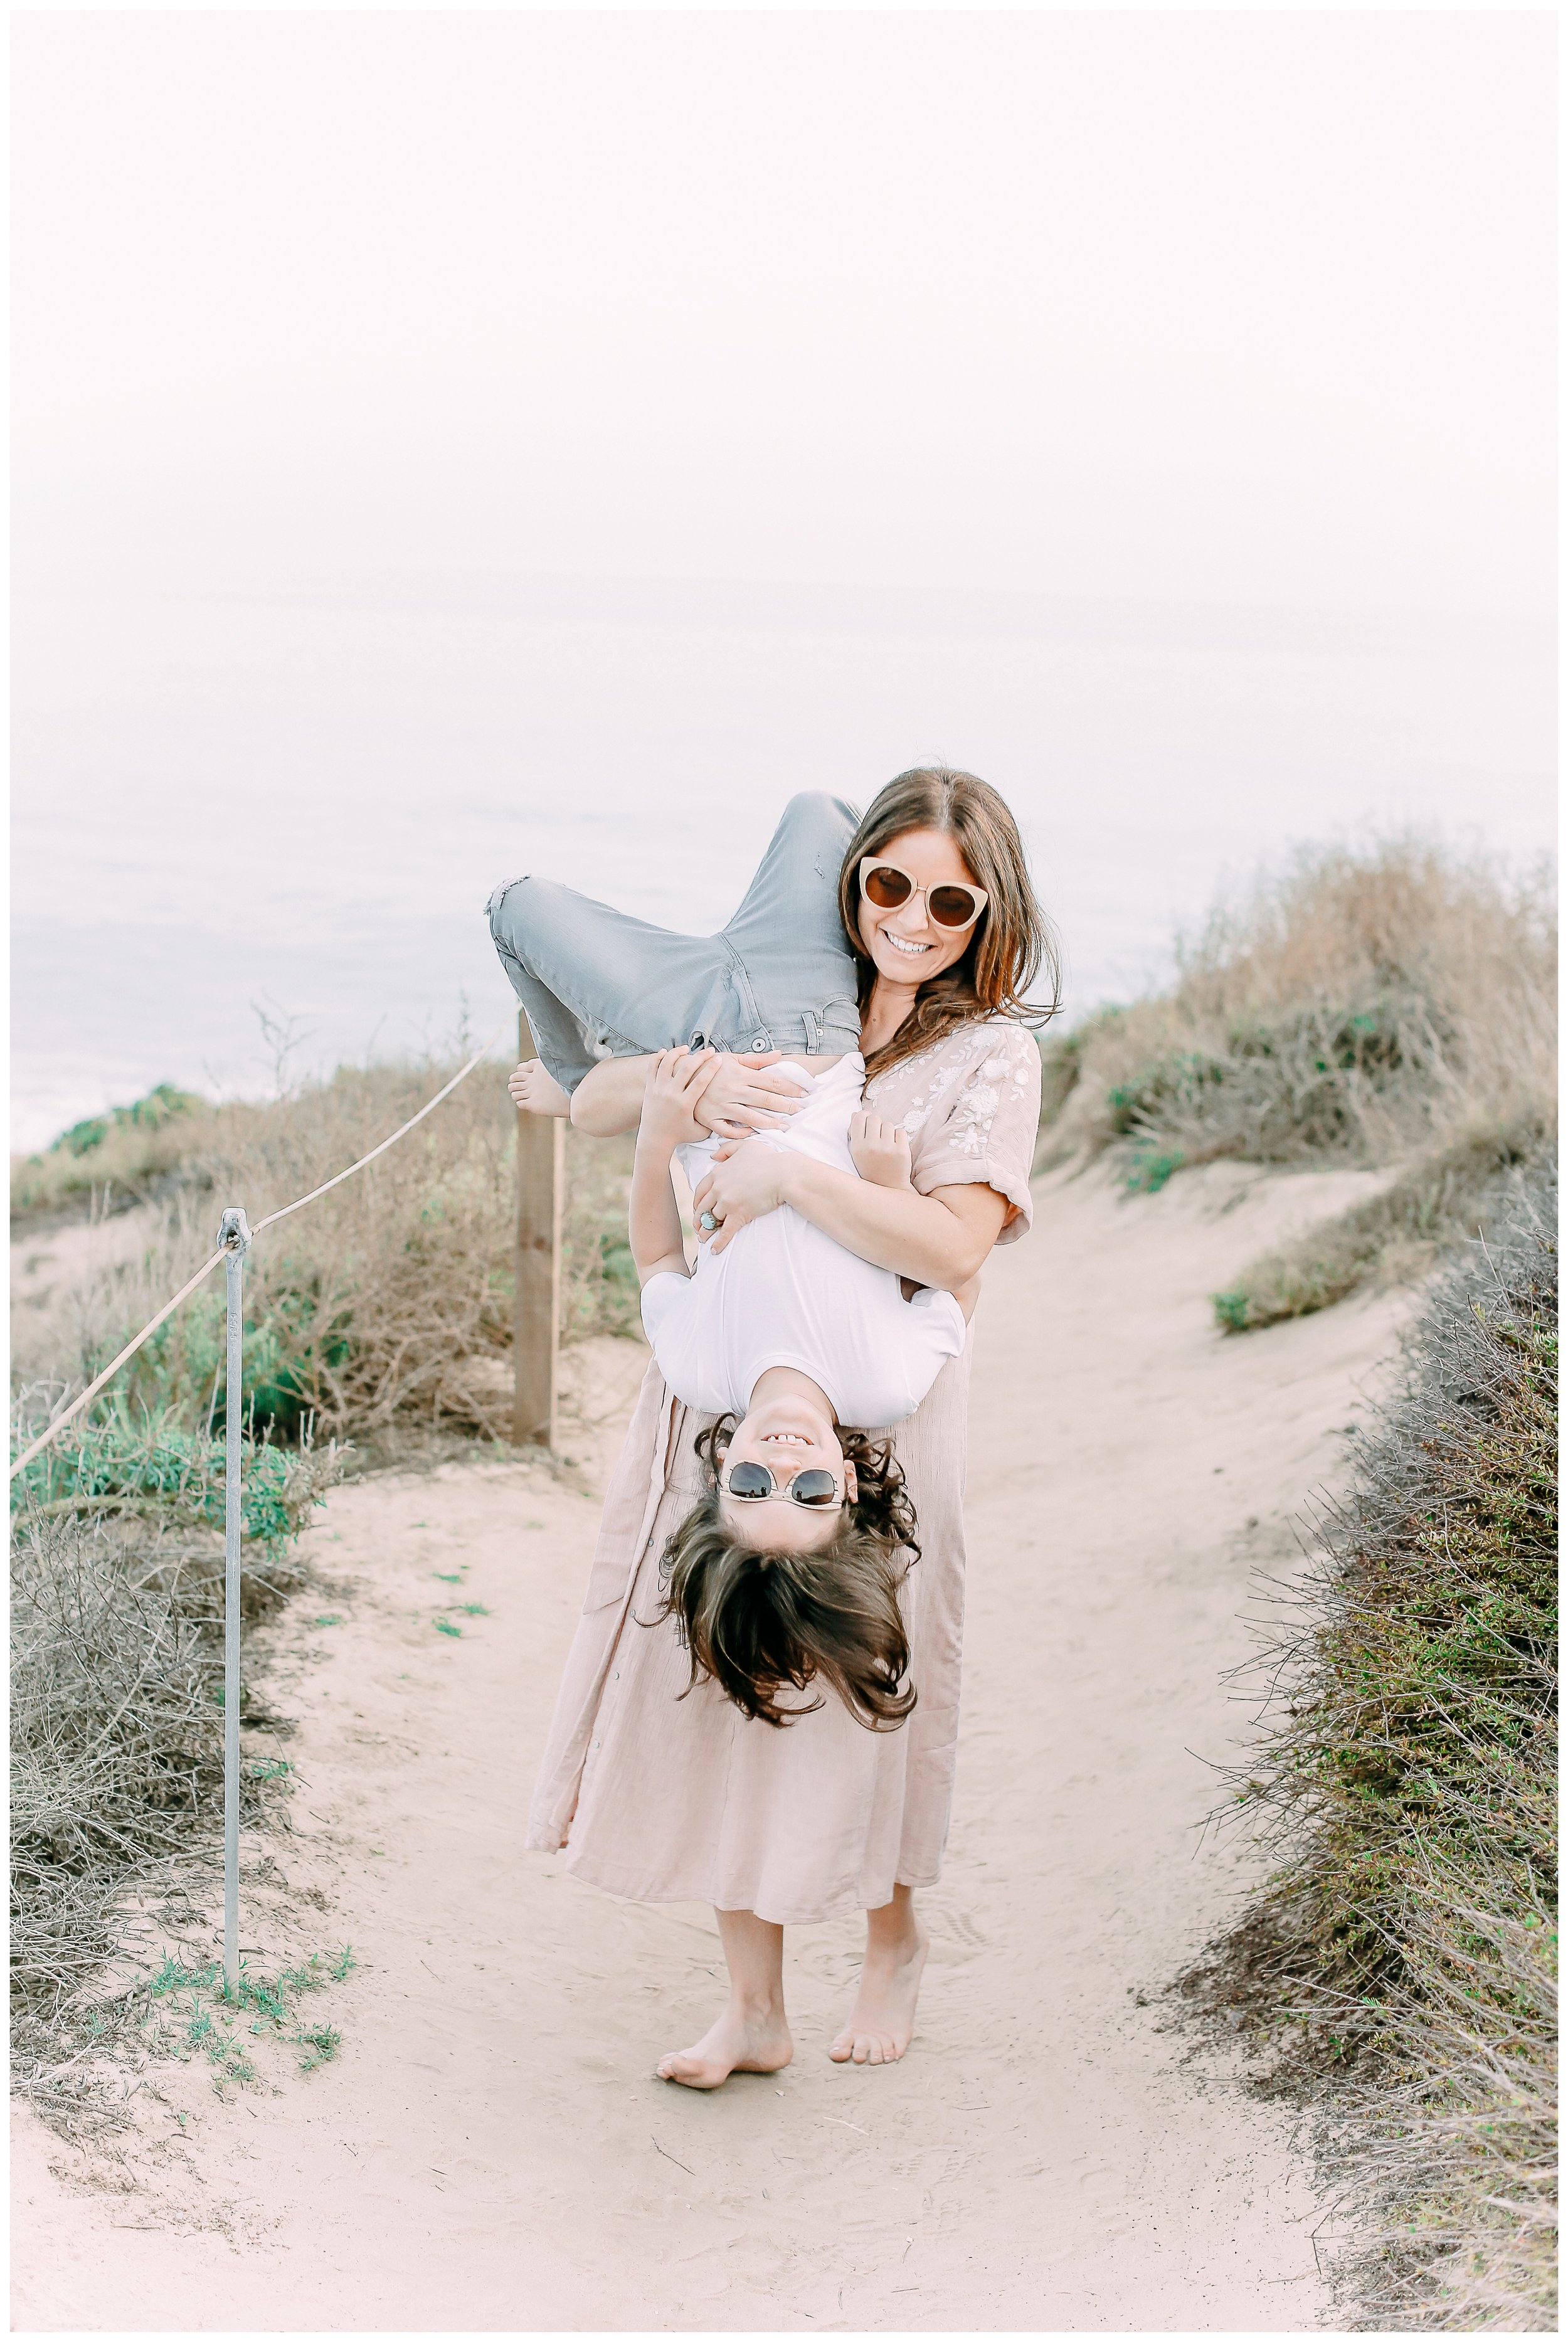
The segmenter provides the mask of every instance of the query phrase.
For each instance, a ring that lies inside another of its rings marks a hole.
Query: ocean
[[[309,586],[265,596],[22,593],[14,612],[13,1146],[37,1147],[75,1119],[169,1080],[215,1096],[268,1095],[278,1081],[347,1060],[447,1047],[461,1030],[485,1034],[511,1002],[482,913],[495,883],[534,870],[663,924],[705,933],[728,916],[790,793],[823,787],[864,805],[897,770],[935,757],[979,771],[1009,796],[1067,952],[1069,1012],[1131,993],[1168,968],[1175,933],[1293,843],[1417,823],[1473,850],[1533,856],[1553,841],[1553,643],[1545,626],[1455,618],[1101,604],[909,590],[544,583],[494,576]]]

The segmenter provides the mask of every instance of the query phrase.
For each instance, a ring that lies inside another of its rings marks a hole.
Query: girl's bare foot
[[[888,1907],[869,1913],[866,1955],[857,1992],[846,2024],[830,2046],[829,2055],[834,2061],[875,2065],[900,2060],[912,2039],[919,1987],[929,1943],[927,1929],[914,1917],[911,1890],[900,1887]]]
[[[783,2069],[793,2058],[793,2044],[782,2007],[751,2010],[731,2004],[700,2041],[688,2049],[665,2055],[655,2068],[659,2077],[699,2089],[717,2088],[734,2071],[772,2073]]]
[[[520,1062],[509,1078],[508,1088],[514,1102],[521,1111],[541,1116],[569,1119],[571,1109],[571,1097],[537,1059]]]

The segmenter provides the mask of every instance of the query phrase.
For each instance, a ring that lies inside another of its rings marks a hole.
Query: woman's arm
[[[858,1256],[926,1286],[954,1291],[978,1274],[1013,1207],[995,1189],[978,1182],[945,1186],[923,1196],[912,1186],[888,1186],[772,1146],[741,1145],[714,1166],[699,1186],[693,1203],[695,1214],[710,1213],[721,1225],[710,1240],[719,1251],[744,1224],[786,1203]]]
[[[713,1132],[724,1136],[743,1136],[754,1130],[778,1127],[802,1105],[805,1094],[788,1076],[771,1073],[782,1053],[700,1052],[708,1066],[707,1079],[694,1095],[702,1115],[683,1136],[685,1140],[699,1139]],[[615,1136],[638,1127],[649,1076],[658,1058],[652,1055],[603,1059],[587,1073],[571,1097],[570,1114],[574,1126],[595,1136]]]

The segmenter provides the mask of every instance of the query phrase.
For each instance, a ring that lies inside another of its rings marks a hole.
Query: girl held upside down
[[[701,1216],[713,1238],[688,1271],[670,1166],[677,1157],[694,1186],[706,1177],[717,1142],[684,1143],[706,1060],[680,1047],[658,1054],[644,1100],[630,1203],[630,1243],[642,1284],[644,1324],[665,1384],[686,1404],[720,1418],[700,1442],[714,1486],[670,1537],[665,1611],[679,1617],[696,1677],[710,1676],[747,1716],[781,1726],[802,1709],[779,1707],[778,1692],[826,1681],[857,1719],[874,1728],[902,1722],[916,1696],[900,1686],[909,1654],[896,1588],[916,1550],[914,1516],[889,1441],[871,1441],[864,1426],[894,1424],[913,1414],[946,1360],[960,1354],[978,1282],[968,1278],[957,1292],[910,1288],[894,1274],[853,1254],[789,1204],[795,1182],[819,1166],[895,1189],[910,1186],[910,1152],[902,1134],[860,1106],[864,1065],[856,1053],[792,1071],[804,1101],[784,1128],[749,1138],[778,1201],[732,1233],[712,1212]]]

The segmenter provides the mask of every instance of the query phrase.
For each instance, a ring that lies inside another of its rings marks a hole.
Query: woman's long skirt
[[[675,1400],[651,1363],[610,1488],[582,1616],[571,1648],[530,1816],[529,1846],[565,1851],[566,1868],[614,1894],[646,1901],[693,1900],[794,1925],[887,1904],[896,1884],[922,1887],[938,1878],[951,1803],[959,1704],[964,1570],[962,1516],[971,1349],[942,1372],[917,1414],[897,1428],[894,1445],[916,1508],[921,1555],[902,1590],[918,1705],[902,1727],[874,1734],[854,1721],[834,1693],[783,1729],[747,1718],[708,1681],[689,1689],[689,1664],[674,1621],[658,1618],[664,1541],[702,1492],[702,1472],[692,1441],[712,1419]]]

